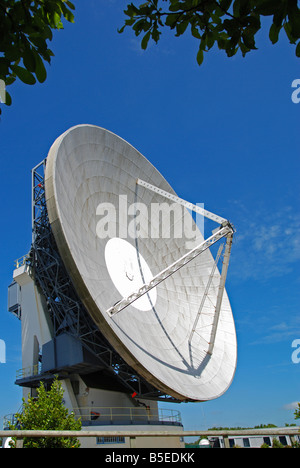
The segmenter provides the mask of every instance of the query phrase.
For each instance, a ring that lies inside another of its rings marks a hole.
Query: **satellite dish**
[[[199,443],[199,446],[204,447],[210,447],[210,443],[208,439],[201,439]]]
[[[10,437],[9,437],[7,438],[6,438],[4,443],[3,448],[8,449],[10,449],[11,448],[10,443],[11,442],[14,440]]]
[[[224,219],[204,212],[222,224],[208,240],[204,240],[189,211],[190,205],[178,198],[173,189],[151,163],[128,143],[116,135],[100,127],[89,125],[79,125],[68,130],[53,143],[47,158],[45,181],[46,201],[50,224],[61,256],[78,293],[88,312],[102,333],[123,359],[140,375],[160,390],[182,401],[204,401],[216,398],[223,394],[232,382],[236,366],[236,335],[230,304],[224,285],[226,274],[220,274],[209,248],[217,239],[227,239],[223,264],[228,263],[233,229]],[[159,219],[162,209],[174,208],[172,225],[167,226]],[[181,218],[189,221],[180,235],[172,235],[181,223],[175,212],[175,205],[181,209]],[[194,237],[198,246],[186,248]]]

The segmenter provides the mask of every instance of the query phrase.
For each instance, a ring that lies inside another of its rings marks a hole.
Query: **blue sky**
[[[299,60],[283,35],[277,45],[270,45],[267,28],[261,31],[257,39],[258,50],[243,58],[239,55],[228,60],[224,53],[214,49],[207,54],[201,67],[196,64],[197,43],[189,34],[177,39],[166,31],[158,45],[151,44],[146,52],[141,50],[139,41],[129,29],[120,35],[116,30],[123,25],[125,0],[86,0],[76,3],[75,25],[66,24],[64,30],[55,33],[51,48],[55,54],[45,83],[32,86],[16,83],[9,88],[14,102],[10,108],[4,107],[0,123],[1,204],[0,337],[6,344],[6,363],[0,364],[0,416],[17,411],[21,403],[21,389],[14,385],[16,371],[21,368],[21,326],[19,321],[7,312],[7,287],[11,281],[15,259],[29,252],[31,237],[30,227],[31,207],[31,169],[45,157],[53,141],[71,126],[83,123],[99,125],[117,134],[132,144],[154,164],[181,197],[193,202],[204,203],[207,209],[231,220],[237,229],[232,252],[227,285],[236,325],[238,344],[238,361],[236,374],[230,389],[217,400],[199,404],[184,404],[174,406],[181,411],[185,429],[203,429],[214,426],[248,426],[271,423],[278,425],[294,422],[293,403],[300,400],[300,365],[292,362],[292,341],[300,338],[300,285],[299,262],[300,258],[299,139],[300,105],[292,102],[292,81],[300,78]]]

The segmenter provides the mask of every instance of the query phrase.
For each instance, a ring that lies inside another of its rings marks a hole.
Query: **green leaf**
[[[251,11],[252,7],[251,2],[248,0],[240,0],[240,2],[239,15],[243,17],[243,16],[247,16]]]
[[[5,104],[8,106],[10,106],[12,103],[12,99],[10,95],[7,91],[6,89],[6,100]]]
[[[159,41],[160,33],[157,27],[158,26],[154,27],[153,31],[152,32],[152,39],[157,43]]]
[[[201,39],[201,36],[197,28],[195,27],[197,26],[192,25],[191,30],[192,36],[198,39]]]
[[[6,58],[2,57],[0,57],[0,78],[4,78],[9,72],[10,61]]]
[[[30,47],[27,47],[24,52],[23,55],[23,62],[27,70],[31,71],[29,72],[34,72],[36,67],[36,64],[35,55],[33,51]]]
[[[134,6],[131,2],[131,4],[127,5],[127,10],[124,10],[124,12],[127,16],[131,17],[136,16],[139,12],[138,8]]]
[[[47,74],[43,61],[39,55],[37,53],[36,56],[36,66],[35,73],[37,78],[40,83],[42,83],[46,80]]]
[[[255,32],[257,32],[261,27],[260,17],[257,15],[253,15],[248,17],[247,16],[247,21],[249,26],[247,26]]]
[[[176,15],[170,14],[166,17],[165,23],[167,27],[168,26],[171,28],[169,29],[174,29],[176,25],[177,20]]]
[[[148,24],[146,20],[142,19],[140,19],[134,24],[133,29],[135,31],[135,35],[138,36],[141,32],[146,30],[145,28],[147,24]]]
[[[247,53],[251,50],[248,47],[247,48],[243,42],[240,42],[239,47],[240,45],[240,49],[242,53],[242,56],[245,57],[246,53]]]
[[[227,39],[220,34],[217,40],[218,46],[219,49],[222,50],[226,49],[227,43]]]
[[[239,17],[240,15],[240,0],[235,0],[233,4],[233,14],[235,17]]]
[[[150,37],[151,33],[151,31],[148,31],[143,38],[141,42],[141,46],[143,50],[146,50]]]
[[[229,8],[232,2],[232,0],[221,0],[220,3],[219,3],[222,10],[226,10],[226,12]]]
[[[255,44],[254,34],[249,30],[245,30],[242,34],[243,41],[247,48],[248,47],[250,49],[256,49]]]
[[[299,41],[296,48],[296,56],[299,57],[300,57],[300,41]]]
[[[264,16],[274,15],[276,12],[281,6],[281,1],[275,0],[277,1],[271,0],[256,0],[256,8],[255,8],[258,13]]]
[[[169,7],[169,11],[174,12],[178,11],[179,9],[180,11],[181,5],[178,1],[171,0],[170,3]]]
[[[70,9],[75,10],[75,6],[74,5],[71,1],[67,0],[64,2],[67,4]]]
[[[13,71],[17,76],[20,80],[26,84],[32,85],[36,83],[36,80],[32,73],[24,68],[17,65],[14,65],[11,67]]]
[[[281,29],[281,27],[279,27],[273,23],[270,29],[269,33],[269,37],[272,43],[274,44],[278,41],[279,35],[279,33]]]
[[[186,20],[179,23],[177,23],[176,28],[176,37],[177,37],[183,34],[186,30],[189,24],[189,22],[190,21]]]
[[[215,37],[213,33],[209,32],[207,35],[207,41],[206,41],[208,49],[211,49],[213,46],[215,41]]]
[[[291,25],[291,30],[294,37],[300,38],[300,9],[298,8],[296,3],[292,2],[290,2],[288,8],[288,15],[289,21]]]
[[[231,57],[235,55],[238,49],[238,48],[234,46],[235,45],[230,42],[232,41],[229,41],[226,46],[226,53],[228,57]]]
[[[11,74],[11,75],[6,78],[6,80],[5,80],[7,85],[10,85],[16,81],[16,77]]]
[[[284,29],[291,44],[295,44],[296,43],[296,39],[293,35],[292,32],[292,28],[290,22],[286,22],[284,25]]]
[[[204,57],[204,54],[202,49],[200,47],[197,54],[197,61],[198,65],[201,65],[203,61]]]
[[[19,59],[20,59],[21,55],[20,46],[18,43],[13,45],[9,44],[6,48],[5,53],[5,58],[9,60],[10,62],[14,62]]]
[[[55,26],[58,29],[63,29],[63,25],[61,20],[61,16],[56,12],[54,12],[53,19]]]
[[[74,23],[74,15],[63,3],[61,6],[61,9],[63,13],[64,18],[71,23]]]

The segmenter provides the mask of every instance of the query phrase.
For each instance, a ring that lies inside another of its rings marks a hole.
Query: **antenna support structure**
[[[174,195],[140,179],[137,179],[136,183],[141,186],[154,192],[172,201],[181,205],[190,210],[202,215],[207,218],[219,224],[219,227],[214,230],[211,236],[202,242],[183,256],[156,275],[147,283],[143,284],[137,291],[133,291],[129,296],[125,297],[112,307],[107,310],[107,314],[112,317],[126,308],[145,294],[172,275],[177,271],[196,258],[203,252],[224,237],[226,238],[226,243],[219,287],[212,326],[210,339],[207,353],[211,355],[213,351],[221,308],[222,300],[225,286],[233,238],[235,230],[231,222],[222,217]]]
[[[40,359],[42,376],[49,377],[49,373],[59,372],[62,379],[67,375],[84,375],[89,387],[137,395],[139,398],[165,402],[205,401],[220,397],[231,384],[236,368],[236,336],[232,311],[225,287],[235,229],[229,220],[177,196],[170,185],[145,157],[122,138],[103,128],[92,125],[79,125],[69,129],[55,140],[45,160],[32,171],[32,245],[27,261],[30,288],[34,288],[41,303],[50,339],[42,343],[41,354],[37,356],[40,340],[33,337],[36,354],[34,360]],[[211,233],[204,236],[193,219],[195,213],[215,224]],[[165,213],[170,213],[173,228],[180,228],[170,238],[170,230]],[[112,208],[104,216],[98,206]],[[135,216],[135,223],[128,223],[128,214]],[[131,242],[133,225],[135,242]],[[139,203],[141,208],[139,219],[137,214]],[[137,218],[141,226],[137,230]],[[150,207],[152,220],[148,217]],[[162,200],[168,203],[156,203]]]

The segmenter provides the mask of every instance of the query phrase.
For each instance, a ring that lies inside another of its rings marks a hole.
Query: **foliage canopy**
[[[42,382],[37,390],[37,398],[29,397],[27,401],[23,400],[23,408],[22,412],[16,414],[17,424],[9,429],[32,430],[66,430],[81,431],[81,420],[76,420],[73,413],[69,414],[63,403],[63,396],[64,392],[60,383],[57,378],[53,382],[49,391],[46,391],[44,384]],[[80,444],[77,438],[66,438],[61,437],[57,438],[24,438],[24,448],[79,448]]]
[[[51,57],[55,54],[48,48],[48,42],[52,40],[53,35],[52,30],[63,29],[63,18],[70,22],[74,22],[74,16],[72,12],[75,8],[72,2],[68,0],[0,0],[0,80],[3,80],[6,86],[11,85],[17,78],[26,84],[33,85],[38,81],[41,83],[45,81],[47,75],[45,63],[51,63]],[[6,104],[11,105],[11,97],[6,90]]]
[[[295,411],[294,413],[295,419],[300,419],[300,403],[298,403],[298,407]]]
[[[199,40],[199,48],[197,54],[197,61],[199,65],[203,62],[204,54],[216,44],[220,50],[224,50],[229,58],[240,50],[243,56],[252,50],[256,49],[255,36],[261,28],[261,16],[273,18],[269,33],[270,41],[274,44],[278,41],[280,32],[284,30],[291,44],[296,45],[296,55],[300,58],[300,11],[297,0],[148,0],[137,6],[136,2],[128,4],[124,13],[128,17],[119,32],[123,32],[126,26],[130,26],[138,37],[142,35],[141,45],[142,49],[146,49],[150,38],[157,43],[160,38],[162,28],[166,27],[175,31],[175,36],[182,36],[189,26],[192,36]]]

